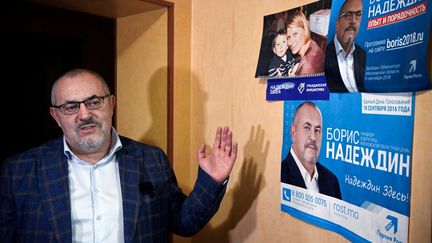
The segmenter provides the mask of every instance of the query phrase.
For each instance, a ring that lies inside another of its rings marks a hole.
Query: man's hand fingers
[[[234,163],[237,157],[238,145],[237,141],[236,143],[235,141],[232,147],[232,150],[230,156],[232,162]]]
[[[222,133],[221,141],[220,145],[220,149],[225,150],[226,148],[228,135],[229,131],[229,128],[228,127],[224,127]]]
[[[205,144],[201,144],[201,145],[198,150],[197,155],[199,160],[200,159],[205,158],[205,152],[206,148]]]
[[[215,140],[213,145],[213,149],[217,149],[220,148],[221,144],[222,136],[222,128],[220,127],[218,127],[216,133]]]

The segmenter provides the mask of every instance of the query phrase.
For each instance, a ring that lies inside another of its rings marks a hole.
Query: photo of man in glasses
[[[362,0],[346,0],[342,5],[336,21],[336,33],[334,39],[326,46],[325,65],[325,75],[327,80],[327,84],[331,92],[360,92],[364,91],[364,70],[366,58],[365,50],[353,42],[356,36],[357,36],[363,13],[363,5]]]

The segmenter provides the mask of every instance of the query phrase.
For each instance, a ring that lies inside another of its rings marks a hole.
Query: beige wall
[[[416,99],[415,119],[414,128],[413,157],[412,167],[411,202],[411,206],[410,229],[409,234],[410,242],[432,242],[432,238],[431,234],[432,228],[432,180],[430,174],[432,170],[432,139],[431,141],[432,134],[431,130],[432,120],[432,91],[426,92],[417,92]]]
[[[239,143],[239,156],[232,175],[225,198],[218,213],[207,227],[189,241],[179,237],[173,242],[285,242],[289,241],[302,242],[347,242],[346,239],[335,233],[308,224],[280,211],[279,192],[283,102],[265,102],[265,83],[253,78],[257,62],[262,31],[263,16],[302,5],[310,2],[306,1],[266,0],[256,1],[244,0],[220,0],[218,1],[192,1],[192,10],[191,121],[191,150],[197,148],[201,142],[212,143],[215,130],[217,126],[229,125],[234,131],[235,138]],[[428,92],[419,96],[417,100],[415,136],[413,158],[413,174],[410,234],[411,242],[431,242],[431,196],[432,188],[431,179],[427,175],[432,169],[429,160],[432,156],[431,151],[432,142],[427,139],[432,133],[427,127],[431,125],[431,110],[432,94]],[[192,160],[191,170],[196,170],[196,162]],[[195,179],[192,175],[191,182]]]
[[[231,177],[225,197],[218,213],[199,234],[191,238],[174,237],[174,242],[216,243],[233,242],[348,242],[345,238],[335,233],[307,224],[280,211],[279,192],[283,102],[265,102],[265,82],[253,78],[257,62],[262,31],[262,16],[303,5],[312,1],[260,0],[227,0],[211,1],[171,0],[175,3],[174,13],[174,166],[180,185],[186,193],[190,192],[196,177],[197,165],[195,151],[201,143],[212,144],[216,127],[228,125],[233,129],[235,138],[239,144],[239,155]],[[118,20],[117,46],[119,59],[117,65],[118,115],[117,122],[120,130],[141,141],[164,144],[147,133],[154,115],[148,98],[153,97],[149,90],[154,76],[162,80],[167,73],[141,58],[155,58],[142,36],[148,30],[154,28],[146,25],[148,21],[156,26],[163,25],[157,21],[165,18],[164,13],[156,12]],[[431,215],[432,181],[428,175],[432,169],[431,139],[432,133],[428,128],[431,124],[432,92],[417,94],[413,159],[410,234],[410,242],[431,242]],[[160,127],[154,134],[165,134],[164,128]],[[142,70],[149,65],[153,70],[148,72]],[[136,91],[142,95],[135,96]],[[146,53],[141,56],[135,53]],[[137,19],[139,24],[133,24]]]
[[[167,77],[167,37],[168,11],[165,3],[161,3],[161,9],[116,19],[116,51],[117,59],[116,66],[117,113],[116,118],[117,128],[120,133],[139,141],[159,146],[167,153],[167,105],[166,101]],[[174,17],[175,21],[174,36],[174,82],[173,87],[174,97],[173,112],[174,120],[173,143],[174,147],[173,164],[179,183],[185,192],[191,191],[192,186],[191,182],[196,176],[196,162],[191,155],[190,137],[191,123],[190,107],[191,89],[191,0],[183,0],[175,3]]]
[[[197,163],[194,149],[191,149],[191,132],[192,128],[191,117],[191,87],[192,83],[191,60],[191,31],[192,27],[191,22],[191,0],[175,1],[174,14],[174,80],[173,84],[174,96],[174,107],[173,148],[174,152],[173,157],[173,164],[179,184],[185,192],[190,192],[193,185],[193,181],[196,177],[196,169]]]
[[[166,9],[162,8],[160,9],[117,19],[116,24],[117,37],[116,42],[117,46],[116,51],[116,66],[117,70],[116,74],[117,106],[117,129],[121,134],[142,142],[155,145],[160,147],[167,151],[167,59],[167,25],[168,15]]]

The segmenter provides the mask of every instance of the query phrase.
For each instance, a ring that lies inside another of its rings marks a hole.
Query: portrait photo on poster
[[[428,72],[431,64],[430,55],[427,50],[431,50],[431,43],[429,39],[431,24],[431,12],[426,1],[401,1],[397,2],[369,0],[332,0],[330,19],[325,57],[325,74],[328,87],[331,92],[370,92],[374,93],[407,92],[431,89],[431,78]]]
[[[316,2],[288,10],[264,16],[261,44],[255,76],[257,78],[299,77],[320,75],[324,73],[324,58],[330,13],[331,0],[321,0]]]
[[[317,226],[337,232],[353,242],[381,242],[389,237],[398,242],[407,242],[410,212],[412,155],[415,97],[412,93],[389,93],[381,94],[356,92],[358,93],[331,93],[329,100],[305,101],[284,101],[283,139],[280,166],[280,193],[281,211]]]
[[[339,182],[337,178],[331,171],[318,161],[322,143],[322,115],[320,110],[312,101],[306,101],[298,105],[295,110],[291,124],[289,128],[292,142],[288,155],[282,160],[281,169],[281,182],[286,183],[306,189],[309,189],[317,193],[321,193],[335,198],[342,199]]]

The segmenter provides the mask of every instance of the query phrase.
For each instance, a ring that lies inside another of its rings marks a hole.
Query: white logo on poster
[[[305,88],[305,83],[300,83],[300,84],[297,89],[298,89],[299,93],[302,94],[304,92]]]
[[[280,84],[270,86],[270,94],[281,94],[281,90],[288,90],[294,88],[295,84],[291,82],[288,82]]]
[[[410,66],[411,64],[409,71],[411,73],[416,71],[416,59],[410,61]]]
[[[286,188],[283,188],[283,200],[290,202],[291,202],[291,190]]]

